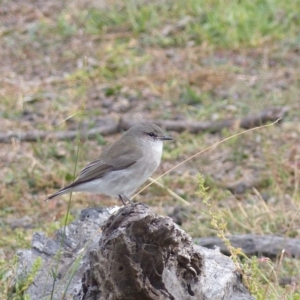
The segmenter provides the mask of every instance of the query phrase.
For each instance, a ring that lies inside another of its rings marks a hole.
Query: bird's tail
[[[68,193],[72,191],[73,190],[68,187],[66,187],[48,196],[45,200],[46,201],[48,201],[60,195],[62,195]]]

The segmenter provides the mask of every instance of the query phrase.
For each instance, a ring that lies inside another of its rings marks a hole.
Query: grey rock
[[[300,240],[295,238],[291,238],[284,236],[269,235],[265,235],[261,236],[253,234],[245,234],[241,235],[236,235],[228,236],[230,243],[236,248],[241,248],[247,256],[264,256],[269,258],[274,259],[281,254],[283,250],[288,253],[289,256],[295,258],[300,258]],[[226,255],[230,255],[230,252],[227,247],[221,239],[217,237],[204,237],[202,238],[193,239],[195,243],[204,247],[211,248],[218,247],[222,253]]]
[[[210,299],[247,300],[254,299],[243,284],[241,275],[230,258],[225,256],[217,249],[212,250],[195,245],[192,241],[191,237],[182,230],[168,217],[158,216],[142,203],[124,206],[113,215],[111,210],[94,208],[82,211],[80,219],[71,224],[64,230],[59,230],[54,240],[49,239],[39,232],[33,236],[32,249],[19,251],[20,264],[18,273],[20,277],[26,276],[35,261],[39,256],[42,260],[42,267],[27,292],[31,300],[40,299],[49,299],[53,290],[52,299],[94,300],[141,299],[168,299],[181,300]]]

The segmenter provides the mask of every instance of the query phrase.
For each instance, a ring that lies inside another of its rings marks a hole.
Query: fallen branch
[[[226,128],[239,128],[248,129],[262,125],[268,122],[273,122],[284,117],[288,113],[289,109],[288,107],[271,107],[257,114],[249,115],[239,120],[237,119],[232,119],[216,121],[202,121],[204,122],[177,120],[153,120],[152,122],[160,126],[166,130],[180,132],[184,131],[188,131],[191,133],[197,133],[207,131],[211,133],[215,133],[220,131]],[[126,130],[136,123],[131,120],[121,119],[120,123],[120,127]]]
[[[300,258],[300,240],[291,238],[270,235],[260,236],[252,234],[246,234],[244,235],[235,235],[228,237],[232,245],[236,248],[241,248],[247,256],[263,256],[271,258],[275,258],[282,253],[283,249],[289,257]],[[217,237],[206,237],[193,240],[195,243],[204,247],[210,248],[219,247],[221,253],[226,255],[230,255],[229,251],[222,240]]]
[[[119,124],[116,122],[112,121],[110,122],[88,130],[83,130],[80,132],[74,130],[66,131],[48,132],[50,131],[40,131],[38,130],[30,132],[16,132],[0,133],[0,143],[10,143],[14,139],[24,142],[25,141],[29,141],[34,142],[42,140],[60,141],[61,140],[72,140],[78,137],[82,139],[86,139],[87,137],[92,138],[96,137],[98,135],[103,135],[103,136],[112,134],[116,133],[120,131]]]
[[[220,131],[225,128],[240,128],[249,129],[269,122],[273,122],[284,117],[287,113],[289,109],[286,107],[274,107],[265,110],[257,114],[247,116],[239,120],[234,119],[215,121],[195,121],[173,120],[148,120],[154,123],[169,131],[174,131],[178,132],[187,131],[191,133],[197,133],[205,131],[215,133]],[[45,131],[19,132],[0,133],[0,143],[10,143],[14,139],[21,141],[31,141],[31,142],[43,140],[71,140],[79,137],[82,139],[90,138],[90,139],[94,138],[98,135],[102,135],[104,136],[117,133],[122,130],[120,129],[127,130],[137,122],[122,117],[119,122],[113,120],[105,121],[104,124],[88,130],[83,130],[80,132],[74,130],[53,132]]]

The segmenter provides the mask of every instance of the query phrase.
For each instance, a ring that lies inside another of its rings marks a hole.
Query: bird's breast
[[[144,152],[146,153],[145,155],[148,161],[153,161],[151,162],[156,163],[157,167],[159,165],[161,160],[163,148],[163,142],[161,141],[155,141],[148,143],[147,148],[148,149]]]

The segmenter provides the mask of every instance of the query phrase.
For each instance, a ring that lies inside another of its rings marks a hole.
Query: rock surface
[[[244,254],[248,256],[264,256],[269,258],[274,259],[284,251],[291,257],[296,258],[300,258],[300,240],[295,238],[283,237],[285,236],[265,235],[261,236],[252,234],[245,234],[241,235],[236,235],[228,236],[229,242],[236,248],[241,248]],[[194,240],[196,244],[200,245],[207,248],[213,248],[218,247],[222,253],[226,255],[230,255],[229,250],[221,239],[217,237],[206,237],[200,238]]]
[[[20,260],[19,276],[25,276],[38,256],[42,258],[43,264],[27,293],[31,299],[49,299],[53,292],[53,299],[93,300],[98,299],[132,299],[172,299],[176,300],[201,299],[221,299],[246,300],[254,299],[242,283],[242,279],[233,262],[227,257],[220,253],[218,249],[212,250],[193,244],[191,238],[168,217],[158,216],[143,204],[135,204],[123,207],[113,214],[104,209],[89,209],[82,211],[81,218],[67,227],[64,234],[63,230],[58,231],[56,239],[50,240],[40,233],[34,235],[31,250],[23,250],[18,252]]]

